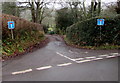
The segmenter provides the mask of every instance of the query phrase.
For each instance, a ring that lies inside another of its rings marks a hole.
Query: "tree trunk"
[[[34,2],[32,2],[31,7],[31,12],[32,18],[32,22],[36,22],[36,19],[34,6]]]
[[[84,14],[85,20],[86,18],[86,11],[85,4],[85,0],[83,2],[83,4]]]
[[[116,11],[118,15],[119,13],[120,15],[120,0],[118,0],[117,3]]]
[[[94,0],[91,0],[91,17],[93,17],[94,7]]]
[[[98,17],[100,15],[101,11],[101,0],[98,0]]]

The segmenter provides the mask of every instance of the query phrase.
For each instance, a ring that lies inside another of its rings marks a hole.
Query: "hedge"
[[[74,44],[82,46],[98,46],[107,44],[110,45],[108,44],[115,45],[120,45],[120,15],[116,15],[115,17],[108,17],[110,16],[102,17],[96,17],[89,19],[86,20],[81,22],[78,22],[67,28],[66,32],[66,36],[67,40]],[[100,26],[97,26],[97,19],[101,19],[99,18],[104,18],[105,20],[105,25],[103,26],[101,26],[101,39],[100,36]]]
[[[11,32],[10,31],[8,28],[7,22],[10,21],[14,21],[15,22],[15,26],[14,33],[16,33],[16,32],[21,30],[22,28],[22,30],[26,29],[24,30],[28,29],[32,31],[33,29],[36,30],[43,31],[44,33],[42,25],[37,23],[30,22],[24,19],[11,15],[6,14],[2,14],[1,13],[0,18],[2,18],[2,37],[4,38],[8,37]]]
[[[8,56],[15,55],[17,52],[18,54],[26,51],[26,49],[30,47],[35,45],[35,44],[39,43],[45,39],[44,32],[44,31],[41,24],[37,24],[37,23],[30,22],[24,19],[10,15],[5,14],[1,14],[3,15],[0,15],[1,18],[2,16],[2,56]],[[10,31],[12,30],[8,29],[8,27],[7,22],[9,21],[14,21],[15,23],[15,29],[13,31],[14,35],[14,39],[11,38],[11,33]]]

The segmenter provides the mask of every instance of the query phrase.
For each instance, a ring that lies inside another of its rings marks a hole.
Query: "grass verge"
[[[43,45],[47,43],[46,39],[47,41],[47,39],[44,35],[43,33],[39,32],[33,32],[33,36],[32,34],[25,33],[28,35],[25,35],[21,34],[21,37],[17,37],[16,35],[15,39],[11,40],[13,39],[9,38],[3,39],[2,50],[2,58],[5,59],[16,56],[25,54],[26,53],[31,52],[37,48],[39,48],[43,46]]]
[[[63,38],[66,44],[66,45],[71,46],[77,48],[89,49],[98,50],[110,50],[119,49],[120,47],[119,45],[103,45],[98,47],[94,46],[82,46],[76,45],[72,42],[71,42],[67,39],[65,35],[64,34]]]

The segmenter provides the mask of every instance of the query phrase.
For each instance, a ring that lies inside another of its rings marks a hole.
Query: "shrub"
[[[14,21],[15,23],[15,28],[14,30],[15,34],[17,30],[18,31],[22,29],[23,30],[27,29],[26,30],[28,29],[32,31],[34,28],[34,30],[38,30],[43,31],[42,25],[35,23],[30,22],[24,19],[10,15],[5,14],[1,14],[3,15],[0,15],[0,18],[2,18],[2,35],[3,39],[9,36],[10,32],[10,30],[8,28],[7,22],[10,21]]]
[[[73,15],[70,10],[71,9],[65,8],[61,8],[63,9],[57,10],[57,14],[56,12],[57,15],[55,19],[56,23],[56,27],[57,29],[63,31],[61,32],[66,31],[66,28],[71,25],[73,24],[73,20],[75,19],[73,16]]]
[[[44,32],[41,25],[39,24],[30,22],[26,20],[22,19],[21,18],[10,15],[2,14],[4,15],[0,16],[1,18],[2,16],[2,47],[3,45],[2,52],[2,56],[8,56],[12,55],[16,53],[20,53],[26,51],[24,50],[31,46],[37,43],[42,41],[43,39],[44,41],[45,35],[44,37]],[[7,23],[9,21],[14,21],[15,23],[15,29],[13,30],[14,32],[14,39],[11,38],[11,34],[9,28],[8,30]]]
[[[68,27],[66,31],[67,31],[66,36],[67,40],[68,40],[74,44],[82,46],[98,46],[108,44],[120,45],[120,41],[119,43],[120,39],[120,15],[118,15],[114,17],[96,17],[89,19],[86,20],[81,22],[76,23],[69,27]],[[97,26],[97,19],[100,18],[104,18],[105,20],[105,25],[103,26],[101,26],[101,40],[100,37],[100,26]]]

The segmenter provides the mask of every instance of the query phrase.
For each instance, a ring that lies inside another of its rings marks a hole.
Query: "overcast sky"
[[[69,1],[81,1],[82,2],[84,0],[55,0],[57,2],[62,1],[60,2]],[[107,3],[112,2],[116,2],[118,0],[100,0],[103,2]],[[85,2],[87,5],[90,4],[91,0],[86,0]],[[45,0],[43,1],[53,2],[54,0]],[[16,0],[22,2],[27,1],[25,0]],[[9,1],[14,1],[12,0],[6,0]],[[3,0],[3,1],[4,1],[5,0]]]
[[[82,2],[84,0],[55,0],[55,1],[57,2],[61,1],[59,2],[70,1],[81,1]],[[113,2],[117,2],[117,0],[100,0],[105,3]],[[91,0],[86,0],[85,2],[86,6],[90,5],[91,4]],[[59,9],[60,7],[61,9],[61,6],[57,4],[53,4],[55,8]],[[0,1],[13,2],[15,0],[0,0]],[[22,2],[29,1],[27,0],[18,0],[16,1]],[[53,2],[54,0],[49,0],[45,0],[43,1]]]
[[[103,4],[104,3],[108,3],[113,2],[117,2],[117,0],[101,0]],[[86,7],[91,4],[91,0],[86,0],[85,3]],[[55,8],[59,9],[60,8],[62,7],[60,6],[62,5],[54,4]],[[64,2],[65,0],[61,0],[59,1]],[[79,0],[77,0],[83,2],[82,1],[84,0]],[[72,0],[66,0],[68,1],[72,1]],[[58,1],[60,0],[56,0],[56,2]],[[76,0],[74,0],[73,1],[78,1]]]
[[[103,2],[107,2],[105,3],[110,2],[116,2],[118,0],[100,0]],[[64,1],[84,1],[82,0],[56,0],[56,2],[61,1],[61,2]],[[86,0],[87,3],[90,3],[92,1],[90,0]],[[55,0],[43,0],[46,1],[51,1],[51,2]],[[25,0],[16,0],[19,1],[27,1]],[[9,1],[14,1],[12,0],[6,0]],[[5,0],[3,0],[3,1],[4,1]]]
[[[117,0],[101,0],[101,1],[106,3],[113,2],[117,2]],[[91,0],[86,0],[86,3],[89,4],[90,4]]]

